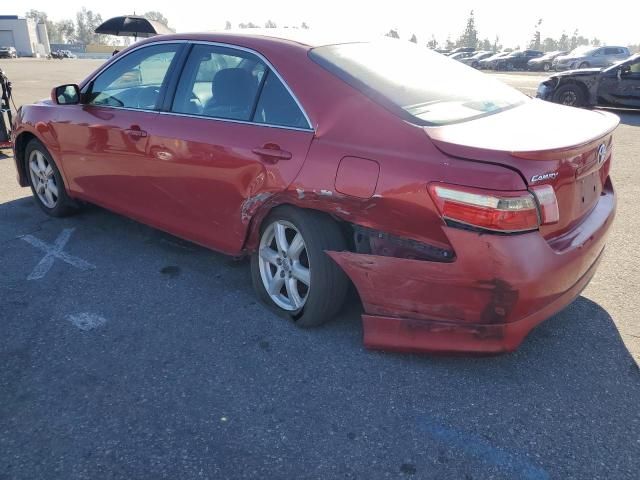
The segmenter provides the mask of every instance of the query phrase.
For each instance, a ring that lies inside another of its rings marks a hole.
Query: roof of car
[[[249,28],[251,29],[232,30],[165,35],[152,37],[146,41],[165,39],[186,40],[197,41],[206,41],[243,44],[247,40],[252,42],[259,41],[269,43],[283,43],[296,44],[303,47],[310,48],[321,46],[347,43],[364,42],[373,39],[344,32],[331,32],[323,30],[318,30],[294,28]]]

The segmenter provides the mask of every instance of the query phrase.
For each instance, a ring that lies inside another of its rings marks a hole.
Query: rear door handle
[[[271,161],[288,160],[292,158],[292,153],[281,149],[278,145],[274,144],[267,144],[262,147],[252,149],[252,152]]]
[[[131,137],[136,139],[140,138],[147,137],[147,132],[143,130],[138,126],[135,125],[130,128],[125,130],[125,133]]]

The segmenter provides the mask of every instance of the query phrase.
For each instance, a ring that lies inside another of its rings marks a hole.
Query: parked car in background
[[[512,52],[500,52],[479,61],[479,69],[495,69],[496,62],[500,59],[507,56]]]
[[[449,54],[449,56],[459,53],[463,52],[466,53],[473,53],[476,49],[472,47],[460,47],[453,49]]]
[[[553,66],[553,62],[556,57],[564,55],[567,55],[568,52],[564,51],[555,51],[551,52],[546,52],[543,56],[535,58],[529,60],[527,65],[528,69],[532,71],[543,71],[547,72],[552,70]]]
[[[538,98],[570,106],[580,107],[603,106],[634,108],[640,108],[640,53],[604,69],[586,69],[567,71],[555,74],[540,84],[537,94]]]
[[[587,46],[583,46],[575,49],[567,55],[556,57],[553,63],[553,67],[557,71],[580,69],[596,67],[602,68],[612,65],[629,57],[631,53],[627,47],[613,46],[597,47]]]
[[[58,59],[62,60],[62,59],[66,58],[66,56],[63,51],[59,50],[54,50],[48,55],[47,56],[48,59]]]
[[[597,269],[615,213],[615,194],[610,177],[613,133],[620,119],[609,113],[578,110],[532,99],[498,80],[413,43],[389,39],[349,42],[342,38],[322,39],[292,29],[274,33],[165,35],[140,41],[118,54],[80,83],[57,86],[48,100],[21,107],[14,122],[14,157],[20,185],[30,187],[36,203],[49,216],[65,216],[79,207],[75,200],[90,202],[226,254],[251,257],[251,278],[258,297],[283,318],[300,327],[313,327],[331,320],[343,305],[351,279],[363,304],[364,343],[369,347],[404,351],[496,353],[515,350],[534,327],[563,309],[586,287]]]
[[[479,52],[474,52],[471,56],[461,59],[461,62],[474,68],[479,68],[479,61],[494,55],[494,52],[488,51],[477,51]]]
[[[544,52],[536,50],[528,49],[521,51],[515,51],[504,57],[500,58],[496,61],[495,68],[497,70],[503,70],[507,71],[527,69],[527,65],[529,60],[543,56]]]
[[[449,55],[449,59],[450,58],[454,60],[461,61],[464,59],[469,58],[474,55],[475,51],[470,51],[472,52],[459,52]]]
[[[1,46],[0,49],[0,58],[16,58],[18,57],[17,52],[15,48],[11,46]]]

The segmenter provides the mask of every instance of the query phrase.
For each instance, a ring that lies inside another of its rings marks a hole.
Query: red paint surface
[[[135,47],[163,39],[216,41],[258,50],[274,65],[304,107],[316,132],[308,132],[166,114],[77,105],[60,106],[48,101],[23,107],[16,121],[17,159],[26,134],[42,140],[60,167],[69,195],[90,201],[192,241],[232,255],[251,253],[256,246],[260,223],[272,208],[285,203],[326,212],[340,220],[455,252],[455,262],[443,263],[335,252],[330,253],[354,281],[365,307],[365,341],[371,347],[437,351],[507,351],[521,340],[521,333],[571,300],[601,252],[613,218],[615,199],[608,177],[611,157],[601,166],[593,167],[598,145],[610,143],[616,117],[535,101],[485,118],[443,127],[423,128],[403,121],[310,60],[306,44],[260,36],[196,34],[155,38],[137,43]],[[527,191],[532,175],[558,171],[556,179],[540,183],[553,185],[558,198],[560,221],[530,234],[511,236],[480,234],[447,227],[427,192],[427,184],[437,182],[509,192]],[[291,158],[275,162],[259,152],[276,147],[291,153]],[[486,330],[491,325],[491,341],[473,331]],[[19,183],[26,185],[25,173],[18,167]],[[346,156],[355,159],[341,165]]]
[[[379,176],[380,168],[378,163],[370,160],[354,157],[344,157],[341,161],[338,168],[336,176],[335,187],[336,191],[351,196],[367,199],[372,197],[375,191]]]

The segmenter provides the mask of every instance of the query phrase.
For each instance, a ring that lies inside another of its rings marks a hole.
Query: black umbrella
[[[157,35],[175,33],[175,32],[162,23],[139,16],[132,15],[130,16],[120,16],[111,18],[106,21],[96,28],[95,33],[119,36],[150,37]]]

